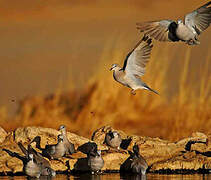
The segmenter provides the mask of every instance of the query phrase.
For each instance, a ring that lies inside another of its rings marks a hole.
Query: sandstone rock
[[[0,172],[14,172],[12,173],[21,172],[22,170],[22,161],[14,157],[11,158],[6,152],[2,151],[3,148],[10,150],[10,151],[19,153],[20,155],[24,155],[23,154],[17,145],[18,142],[22,142],[25,147],[29,144],[33,138],[37,136],[41,136],[41,147],[45,147],[46,144],[53,144],[57,142],[57,136],[60,132],[54,129],[38,127],[27,127],[25,128],[19,128],[14,131],[14,132],[10,133],[5,141],[1,144],[0,145]],[[61,161],[53,160],[50,162],[53,169],[57,171],[67,171],[68,169],[66,162],[67,161],[69,161],[69,158],[62,158]],[[68,132],[67,135],[68,139],[74,144],[76,148],[81,145],[89,141],[89,139],[81,137],[75,134]],[[35,144],[31,145],[38,151],[40,151],[35,148]],[[76,156],[74,153],[73,158]]]
[[[126,154],[114,152],[115,153],[108,153],[104,155],[103,156],[104,162],[105,162],[104,166],[102,170],[113,171],[119,171],[120,169],[120,167],[129,156],[130,155]]]
[[[151,168],[151,171],[168,170],[166,169],[175,170],[181,170],[179,169],[186,170],[196,170],[203,169],[203,167],[208,159],[207,157],[200,155],[196,155],[196,153],[194,152],[188,152],[188,153],[182,156],[177,156],[170,159],[166,161],[162,161],[157,163],[154,163]],[[207,169],[210,169],[211,167],[210,165],[207,165]]]
[[[121,166],[130,155],[126,152],[129,150],[132,151],[132,148],[135,143],[139,146],[140,153],[146,160],[150,167],[149,171],[153,172],[169,170],[188,170],[211,169],[211,159],[210,155],[211,143],[209,143],[210,139],[210,135],[206,135],[198,132],[194,133],[189,137],[176,142],[172,142],[156,138],[136,136],[130,136],[119,130],[119,132],[124,141],[130,139],[129,143],[124,146],[122,146],[128,150],[122,149],[121,151],[110,149],[104,144],[103,144],[106,132],[113,128],[105,126],[98,129],[93,133],[92,140],[98,144],[98,148],[102,150],[102,154],[105,164],[102,170],[107,171],[119,171]],[[26,146],[37,135],[41,136],[41,146],[44,147],[47,143],[49,144],[56,143],[58,133],[60,132],[54,129],[38,127],[28,127],[24,128],[19,128],[12,132],[6,133],[4,140],[0,144],[0,172],[10,172],[14,173],[22,171],[22,161],[14,157],[10,157],[6,152],[2,151],[3,148],[7,149],[13,152],[16,152],[23,155],[16,143],[21,142]],[[50,163],[53,169],[60,172],[65,172],[73,170],[78,171],[88,171],[86,155],[79,151],[78,152],[68,157],[61,158],[60,160],[51,160]],[[75,145],[76,149],[81,146],[90,141],[90,140],[72,133],[68,132],[68,139]],[[34,148],[35,144],[31,144]]]
[[[207,135],[199,132],[193,133],[191,137],[186,138],[177,142],[173,143],[169,141],[158,139],[160,138],[155,138],[136,136],[127,136],[124,132],[119,131],[119,132],[123,138],[127,138],[132,137],[132,141],[128,147],[128,150],[132,150],[132,148],[135,143],[139,145],[140,153],[146,160],[149,166],[151,166],[151,172],[169,169],[173,171],[178,169],[191,170],[197,170],[203,168],[210,169],[211,158],[195,152],[210,152],[210,144],[206,146]],[[105,133],[109,131],[112,127],[102,127],[93,133],[92,139],[102,145],[105,137]],[[191,141],[195,142],[191,147],[190,152],[185,150],[186,144]],[[191,154],[195,154],[191,156]]]
[[[1,126],[0,129],[0,143],[2,143],[5,139],[7,135],[7,133]]]

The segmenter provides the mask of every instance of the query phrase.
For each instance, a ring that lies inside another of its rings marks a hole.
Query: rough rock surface
[[[131,151],[134,144],[138,144],[140,149],[140,153],[146,160],[150,167],[149,172],[163,172],[171,170],[172,172],[178,170],[199,170],[201,169],[206,170],[211,169],[211,134],[207,135],[198,132],[194,133],[189,137],[176,142],[172,142],[155,138],[136,136],[129,136],[120,130],[119,132],[124,140],[120,147],[125,148],[120,151],[109,149],[104,143],[105,133],[112,129],[111,127],[107,126],[96,130],[93,134],[91,140],[72,133],[68,132],[68,139],[75,145],[76,149],[82,145],[90,141],[94,141],[98,144],[98,148],[102,150],[102,154],[105,164],[102,170],[113,171],[119,171],[121,166],[129,156],[127,150]],[[19,128],[12,132],[7,133],[0,128],[0,173],[5,173],[10,172],[14,173],[22,171],[22,161],[14,157],[10,157],[6,152],[2,151],[3,148],[7,149],[13,152],[16,152],[23,155],[17,145],[18,142],[22,142],[26,146],[37,135],[41,136],[41,148],[48,144],[56,143],[58,131],[54,129],[38,127],[27,127],[25,128]],[[59,160],[51,160],[50,162],[53,169],[57,171],[64,172],[73,170],[78,171],[88,171],[86,155],[79,151],[78,152],[68,157],[62,158]],[[36,149],[34,144],[31,145]]]
[[[0,129],[0,143],[2,143],[5,139],[7,135],[7,133],[1,126]]]

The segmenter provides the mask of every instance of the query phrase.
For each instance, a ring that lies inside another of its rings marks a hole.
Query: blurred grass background
[[[148,1],[143,0],[123,1],[94,1],[90,2],[65,0],[59,1],[35,1],[32,5],[26,0],[20,5],[17,0],[12,3],[1,0],[2,24],[0,31],[2,35],[1,52],[0,81],[1,85],[0,104],[0,125],[7,130],[11,130],[21,126],[34,125],[57,128],[61,124],[66,124],[69,130],[85,136],[90,137],[94,130],[104,125],[110,125],[131,134],[144,135],[174,140],[187,136],[196,131],[210,133],[211,125],[211,72],[210,68],[211,62],[210,27],[200,37],[201,45],[192,47],[179,43],[163,43],[155,42],[150,62],[147,67],[147,73],[143,78],[146,83],[161,94],[158,96],[147,91],[137,91],[136,96],[130,95],[130,90],[115,82],[109,69],[112,63],[122,64],[127,53],[142,36],[135,28],[135,22],[166,18],[173,19],[183,18],[183,14],[187,13],[208,1],[189,0],[185,1],[168,0]]]

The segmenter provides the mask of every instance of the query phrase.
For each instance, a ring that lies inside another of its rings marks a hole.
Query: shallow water
[[[127,180],[125,179],[134,180],[156,180],[160,179],[165,180],[209,180],[209,179],[211,180],[211,174],[201,175],[202,174],[184,175],[169,175],[151,174],[147,174],[146,177],[145,177],[138,175],[121,175],[117,173],[113,173],[115,174],[94,175],[89,174],[75,175],[58,175],[54,178],[51,179],[56,180],[98,180]],[[1,175],[0,180],[13,180],[11,179],[18,180],[24,180],[28,178],[25,176],[2,176]],[[50,178],[43,177],[39,179],[48,179]]]

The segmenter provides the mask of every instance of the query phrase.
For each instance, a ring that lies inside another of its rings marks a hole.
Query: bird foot
[[[119,148],[121,147],[116,147],[118,148],[110,148],[107,150],[105,151],[108,153],[119,153],[128,154],[127,150],[121,149]]]
[[[121,147],[117,147],[116,152],[124,154],[128,154],[127,150],[121,149],[119,148]]]
[[[93,174],[98,175],[99,175],[103,174],[101,170],[97,170],[99,171],[95,171],[97,172]]]
[[[114,151],[114,149],[113,148],[109,148],[109,149],[105,151],[108,153],[113,153]]]
[[[131,93],[132,95],[136,95],[135,89],[134,91],[132,88]]]
[[[98,172],[100,175],[103,174],[103,173],[100,169]]]
[[[200,43],[197,39],[195,40],[192,39],[186,42],[188,45],[199,45]]]

